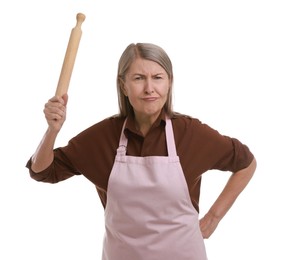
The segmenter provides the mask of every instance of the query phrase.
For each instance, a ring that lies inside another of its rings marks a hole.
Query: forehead
[[[140,58],[136,58],[131,64],[129,68],[129,74],[133,74],[137,73],[141,74],[158,73],[166,73],[166,72],[163,67],[156,62],[149,60]]]

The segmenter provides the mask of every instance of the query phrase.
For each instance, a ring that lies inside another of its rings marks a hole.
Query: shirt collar
[[[127,117],[127,121],[125,127],[125,134],[127,134],[129,132],[136,133],[134,134],[141,135],[140,131],[136,129],[136,127],[134,115],[130,115]],[[157,119],[152,126],[151,129],[161,126],[163,126],[164,127],[166,123],[166,114],[164,110],[162,110]]]

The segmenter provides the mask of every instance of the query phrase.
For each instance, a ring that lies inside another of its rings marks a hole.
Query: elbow
[[[257,166],[257,162],[255,158],[253,158],[250,164],[245,168],[234,173],[234,175],[236,174],[242,176],[243,176],[243,178],[250,180],[253,176],[256,170]]]
[[[248,169],[249,167],[253,175],[256,170],[257,166],[257,162],[255,158],[253,158],[253,159],[249,166],[248,165]]]

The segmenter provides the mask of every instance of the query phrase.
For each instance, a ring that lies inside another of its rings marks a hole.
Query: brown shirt
[[[83,175],[96,185],[97,190],[104,207],[106,206],[108,180],[114,161],[124,120],[124,118],[114,116],[106,119],[88,128],[70,140],[67,146],[55,149],[54,152],[54,162],[46,169],[39,173],[34,173],[31,169],[31,160],[25,165],[29,168],[31,177],[38,181],[54,183],[64,180],[75,175]],[[235,172],[247,167],[253,159],[253,155],[248,148],[237,139],[222,135],[207,125],[202,123],[197,119],[184,115],[176,114],[172,119],[173,128],[177,153],[180,158],[180,162],[184,173],[191,199],[195,208],[199,210],[199,201],[201,177],[204,172],[214,169]],[[165,132],[165,115],[163,111],[160,116],[144,138],[140,132],[136,130],[134,119],[130,117],[127,121],[125,129],[125,134],[128,139],[127,155],[136,156],[166,156],[167,152]]]

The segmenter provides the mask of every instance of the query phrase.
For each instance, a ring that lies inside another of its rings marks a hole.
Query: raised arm
[[[44,111],[45,117],[48,124],[48,127],[39,145],[36,150],[36,151],[32,157],[32,165],[31,167],[32,171],[37,172],[43,171],[45,169],[52,163],[54,157],[53,152],[55,142],[56,138],[62,127],[65,121],[66,117],[66,107],[68,100],[67,94],[65,94],[61,97],[56,96],[48,100],[49,101],[45,104]]]

